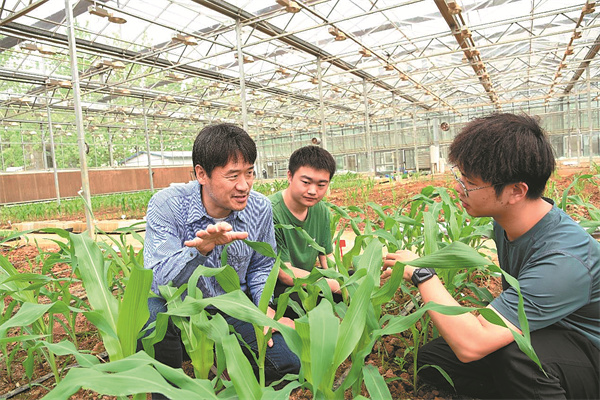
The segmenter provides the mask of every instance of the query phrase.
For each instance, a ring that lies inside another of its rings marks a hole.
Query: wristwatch
[[[414,271],[411,279],[414,285],[418,287],[419,284],[428,280],[437,274],[434,268],[418,268],[414,270]]]

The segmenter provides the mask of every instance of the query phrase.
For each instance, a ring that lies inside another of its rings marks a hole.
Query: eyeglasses
[[[459,183],[462,188],[466,198],[467,197],[469,192],[487,188],[495,186],[495,184],[467,189],[466,185],[465,184],[461,178],[461,173],[459,169],[455,166],[451,166],[451,172],[453,173],[455,180]]]

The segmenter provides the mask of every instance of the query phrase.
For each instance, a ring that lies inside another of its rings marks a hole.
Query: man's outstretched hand
[[[196,238],[184,242],[184,245],[190,247],[195,247],[202,255],[206,255],[213,250],[215,246],[220,245],[227,244],[235,240],[245,239],[249,236],[247,232],[233,232],[230,224],[226,222],[220,222],[213,225],[208,225],[205,230],[201,230],[196,233]]]

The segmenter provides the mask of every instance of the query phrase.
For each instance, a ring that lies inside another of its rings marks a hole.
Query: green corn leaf
[[[356,269],[366,269],[369,275],[373,280],[373,282],[378,282],[381,272],[381,267],[383,264],[382,243],[377,240],[371,240],[368,244],[366,249],[360,257],[357,266],[356,264]]]
[[[385,381],[375,366],[371,364],[367,364],[363,366],[364,383],[372,399],[389,400],[393,400],[390,392]]]
[[[429,211],[423,213],[424,223],[424,244],[425,242],[424,254],[427,255],[432,254],[438,250],[437,237],[438,237],[439,229],[437,222],[433,214]]]
[[[230,335],[223,340],[223,346],[227,362],[228,371],[237,393],[246,399],[260,400],[262,396],[262,391],[260,386],[256,379],[252,368],[249,361],[242,351],[236,336]]]
[[[240,289],[240,282],[239,277],[237,273],[234,268],[229,265],[225,265],[223,271],[215,276],[220,286],[227,292],[229,292]]]
[[[148,365],[142,365],[129,370],[109,374],[93,369],[83,369],[77,368],[69,370],[67,376],[43,399],[50,400],[60,400],[68,398],[82,388],[89,389],[98,393],[116,396],[125,396],[133,394],[150,392],[161,393],[172,399],[197,399],[216,398],[213,391],[212,397],[207,396],[211,393],[207,391],[202,393],[177,388],[168,383],[154,368]]]
[[[112,324],[105,318],[104,314],[98,311],[87,311],[83,313],[87,320],[93,324],[101,333],[106,347],[106,342],[112,343],[112,340],[107,340],[108,336],[118,342],[118,336],[117,332]]]
[[[23,303],[17,313],[1,325],[0,326],[0,338],[5,337],[8,329],[15,327],[19,327],[31,325],[47,313],[65,313],[69,311],[69,309],[61,300],[56,302],[47,304],[28,303]]]
[[[366,275],[362,283],[352,297],[348,310],[340,326],[334,359],[333,367],[337,369],[342,362],[349,356],[362,336],[368,312],[371,307],[369,299],[372,291],[375,286],[371,275]]]
[[[388,231],[382,229],[378,229],[373,232],[374,237],[375,236],[381,238],[390,243],[398,249],[402,247],[401,245],[395,237]]]
[[[44,341],[41,342],[42,344],[55,354],[60,356],[69,355],[73,355],[76,359],[78,363],[81,367],[91,367],[100,363],[97,357],[90,354],[83,354],[78,351],[75,347],[73,343],[66,340],[57,343],[51,343]]]
[[[311,371],[313,388],[319,388],[324,392],[322,385],[328,385],[330,380],[333,380],[336,369],[332,367],[334,364],[334,353],[338,336],[339,322],[338,318],[334,315],[331,305],[328,301],[322,301],[319,305],[312,310],[308,312],[310,336]]]
[[[268,243],[260,242],[250,241],[246,239],[241,240],[245,243],[255,251],[264,256],[272,258],[276,258],[276,254],[272,247]]]
[[[4,337],[0,338],[0,345],[4,345],[10,343],[15,343],[27,341],[36,341],[44,339],[48,337],[50,335],[18,335],[16,336],[12,336]]]
[[[78,263],[77,268],[87,293],[89,302],[92,308],[103,316],[106,322],[112,329],[112,331],[117,332],[118,309],[119,305],[117,300],[108,286],[107,277],[107,272],[105,268],[105,260],[103,255],[96,243],[87,235],[70,234],[70,238],[73,244],[75,251],[75,256]],[[121,344],[110,335],[103,338],[105,343],[105,347],[112,360],[122,358],[123,354]]]
[[[277,329],[284,337],[289,348],[298,355],[300,347],[300,339],[294,329],[285,325],[279,323],[268,317],[263,313],[248,299],[247,295],[239,290],[238,290],[215,297],[203,299],[192,299],[187,296],[181,305],[168,312],[169,315],[186,316],[190,316],[200,311],[209,305],[213,306],[233,317],[243,321],[251,323],[258,326],[268,326]]]
[[[260,298],[258,307],[261,312],[266,313],[276,285],[281,264],[281,260],[278,255],[267,279]]]
[[[491,260],[482,256],[473,248],[461,242],[452,242],[447,246],[431,254],[409,262],[409,265],[416,267],[446,268],[459,268],[485,266],[491,265],[493,264]]]
[[[149,317],[148,302],[148,298],[153,278],[153,274],[151,270],[142,268],[138,266],[133,266],[125,291],[122,302],[119,309],[119,313],[117,323],[117,331],[124,357],[134,354],[136,350],[137,338],[139,332],[147,321]]]
[[[321,253],[324,254],[326,253],[325,249],[316,242],[303,228],[299,227],[295,227],[291,225],[283,224],[276,224],[275,227],[276,229],[281,228],[281,229],[294,230],[298,231],[307,242],[308,246],[312,247]]]

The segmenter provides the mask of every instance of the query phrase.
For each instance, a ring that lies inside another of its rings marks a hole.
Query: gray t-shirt
[[[494,222],[494,231],[500,267],[518,280],[524,300],[524,307],[531,332],[554,324],[579,332],[591,340],[596,347],[600,348],[600,244],[559,208],[554,207],[530,230],[512,242],[507,239],[504,230]],[[518,296],[516,290],[508,285],[503,279],[503,291],[491,304],[501,315],[520,329],[518,317]]]

